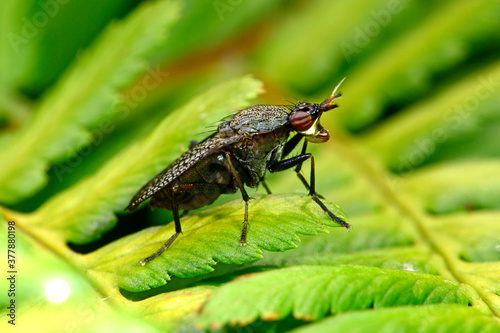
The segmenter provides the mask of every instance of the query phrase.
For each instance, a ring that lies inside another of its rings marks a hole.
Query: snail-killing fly
[[[126,210],[134,211],[140,203],[150,198],[149,206],[164,208],[173,211],[175,232],[158,251],[140,261],[142,266],[162,254],[182,232],[180,220],[179,210],[185,211],[202,207],[210,204],[218,198],[220,194],[234,193],[239,189],[244,201],[245,209],[242,232],[240,238],[240,244],[245,246],[248,223],[249,196],[244,186],[255,187],[261,182],[268,193],[271,193],[264,181],[265,171],[276,172],[294,168],[297,175],[308,191],[312,199],[334,220],[349,230],[351,225],[335,215],[325,206],[316,192],[314,158],[312,154],[306,152],[308,142],[321,143],[328,141],[330,137],[329,133],[320,123],[321,114],[338,106],[333,102],[341,96],[337,92],[342,80],[335,88],[330,96],[320,104],[301,102],[289,106],[259,105],[248,107],[238,112],[229,119],[219,124],[215,132],[199,143],[192,143],[189,149],[163,171],[156,176],[140,189],[130,202]],[[311,170],[309,183],[300,171],[302,164],[307,160],[311,161]],[[301,153],[293,158],[288,156],[304,138]]]

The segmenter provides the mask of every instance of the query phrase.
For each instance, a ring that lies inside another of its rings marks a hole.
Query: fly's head
[[[344,80],[344,78],[335,88],[330,96],[326,100],[319,104],[315,103],[299,102],[292,107],[290,115],[290,123],[293,129],[304,136],[309,142],[316,143],[322,143],[328,141],[330,137],[329,132],[320,124],[320,120],[322,113],[335,108],[339,106],[333,102],[340,98],[341,94],[336,92]]]

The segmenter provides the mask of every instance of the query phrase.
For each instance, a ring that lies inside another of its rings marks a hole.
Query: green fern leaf
[[[239,200],[194,215],[182,221],[183,233],[165,253],[143,267],[138,261],[155,252],[175,231],[172,223],[165,227],[148,229],[117,241],[87,256],[86,267],[93,274],[111,279],[110,283],[128,291],[137,292],[162,286],[169,280],[171,275],[182,278],[188,278],[211,272],[215,263],[240,265],[263,258],[261,248],[270,251],[283,251],[296,248],[299,240],[298,234],[309,235],[316,235],[321,232],[326,232],[325,226],[337,226],[307,195],[274,195],[255,198],[250,202],[249,215],[249,230],[247,236],[247,246],[241,247],[239,241],[244,212],[243,203]],[[346,219],[345,215],[338,207],[330,205],[329,209],[339,217]]]
[[[176,20],[178,9],[176,4],[168,1],[159,1],[144,5],[126,20],[109,27],[92,48],[82,55],[38,106],[31,120],[17,131],[1,139],[0,159],[9,162],[0,165],[0,202],[13,203],[32,194],[43,186],[47,181],[45,172],[50,162],[56,161],[65,156],[71,155],[90,142],[92,138],[88,128],[96,128],[100,121],[107,118],[112,119],[117,116],[115,107],[118,100],[118,92],[131,83],[145,68],[147,58],[163,39],[168,26]]]
[[[202,327],[218,327],[228,324],[246,325],[260,318],[266,320],[280,320],[292,314],[295,319],[309,320],[317,320],[329,314],[362,309],[406,305],[421,305],[437,303],[453,303],[467,305],[479,303],[479,297],[472,288],[462,284],[458,284],[440,277],[419,273],[351,265],[317,266],[297,266],[275,270],[255,275],[218,288],[212,295],[204,308],[199,320]]]

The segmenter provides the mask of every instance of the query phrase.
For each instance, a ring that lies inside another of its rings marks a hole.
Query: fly
[[[248,223],[248,203],[250,198],[244,186],[255,187],[261,182],[269,195],[270,191],[264,180],[265,172],[276,172],[294,168],[297,175],[308,191],[312,199],[334,220],[349,230],[351,225],[335,215],[324,205],[315,189],[314,155],[306,152],[308,142],[321,143],[328,141],[330,137],[328,130],[324,129],[320,123],[320,118],[323,113],[339,106],[333,102],[342,95],[336,93],[343,79],[335,88],[330,96],[320,104],[303,102],[299,102],[292,106],[258,105],[245,108],[234,115],[231,119],[224,121],[218,126],[217,131],[199,143],[192,142],[188,151],[183,154],[169,166],[140,189],[131,200],[126,210],[134,211],[140,203],[150,198],[150,206],[173,210],[175,232],[158,251],[140,261],[143,265],[161,255],[176,239],[182,233],[179,210],[187,211],[211,204],[222,194],[235,193],[239,188],[245,205],[243,227],[240,238],[240,245],[246,245],[246,238]],[[301,173],[302,162],[312,161],[309,183]],[[294,157],[286,158],[304,137],[305,138],[300,155]],[[296,134],[289,138],[292,133]]]

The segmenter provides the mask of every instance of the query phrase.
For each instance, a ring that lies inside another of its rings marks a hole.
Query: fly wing
[[[140,203],[148,199],[157,192],[161,190],[189,169],[193,167],[196,163],[205,157],[239,140],[239,136],[234,136],[225,138],[221,138],[214,135],[209,137],[183,154],[169,166],[151,180],[138,191],[132,199],[125,210],[134,211]]]

